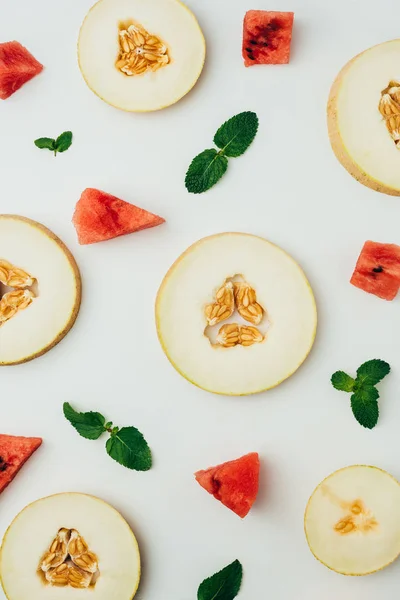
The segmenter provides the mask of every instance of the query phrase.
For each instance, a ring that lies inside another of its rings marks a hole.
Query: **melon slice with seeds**
[[[88,188],[82,194],[76,206],[73,218],[73,222],[78,234],[78,240],[81,245],[92,244],[160,225],[165,222],[165,219],[100,190]]]
[[[259,474],[260,466],[259,455],[256,453],[250,453],[238,459],[224,463],[206,470],[202,470],[195,473],[196,479],[201,486],[223,504],[242,518],[248,514],[257,497],[259,485]]]
[[[10,484],[24,464],[39,447],[43,443],[41,438],[15,436],[0,434],[0,493]]]

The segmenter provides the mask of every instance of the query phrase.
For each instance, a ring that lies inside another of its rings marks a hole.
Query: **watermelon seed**
[[[250,40],[250,44],[255,45],[257,45],[257,41],[255,40]]]
[[[256,59],[252,54],[248,54],[248,58],[252,60],[256,60]]]
[[[265,41],[262,45],[265,47],[268,47],[269,44],[266,42]]]
[[[383,268],[382,266],[377,266],[379,267],[376,267],[372,269],[374,273],[382,273],[384,269]]]
[[[7,464],[1,456],[0,459],[0,472],[4,472],[7,468],[8,465]]]
[[[252,48],[246,48],[246,50],[249,54],[250,53],[253,51]]]

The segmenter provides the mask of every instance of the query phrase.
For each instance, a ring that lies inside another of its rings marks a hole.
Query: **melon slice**
[[[258,453],[250,453],[238,459],[224,463],[206,470],[201,470],[195,473],[196,479],[201,486],[229,509],[236,513],[239,517],[243,518],[248,514],[254,503],[258,493],[260,463]]]
[[[274,387],[294,373],[304,361],[311,349],[315,336],[317,319],[315,302],[311,288],[302,270],[289,255],[265,239],[242,233],[224,233],[202,239],[189,248],[172,266],[162,282],[156,301],[156,322],[159,339],[170,362],[183,376],[196,385],[214,393],[230,395],[245,395],[255,393]]]
[[[39,447],[42,443],[42,439],[40,438],[13,436],[0,434],[0,493],[10,484],[24,464]]]
[[[96,189],[88,188],[82,194],[76,206],[73,217],[73,221],[78,235],[78,240],[81,245],[92,244],[160,225],[166,221],[162,218],[109,194]]]
[[[89,88],[107,103],[126,111],[143,112],[158,110],[175,103],[189,92],[197,81],[202,71],[205,59],[205,43],[203,34],[195,17],[185,5],[178,0],[100,0],[89,12],[80,31],[78,47],[80,69]]]
[[[78,589],[84,590],[92,598],[98,600],[109,600],[114,597],[120,600],[132,600],[137,590],[140,578],[140,559],[138,545],[134,535],[128,524],[118,512],[108,504],[95,497],[77,493],[64,493],[41,499],[29,505],[18,514],[8,529],[3,540],[0,558],[0,573],[2,585],[8,600],[47,600],[61,600],[80,596]]]
[[[0,365],[10,365],[26,362],[43,354],[55,346],[69,332],[75,321],[79,311],[81,296],[81,282],[78,267],[72,255],[60,239],[43,225],[23,217],[12,215],[0,215]]]
[[[305,532],[310,549],[316,558],[330,569],[345,575],[366,575],[384,568],[393,562],[400,555],[400,485],[390,474],[376,467],[355,465],[336,471],[325,479],[316,489],[309,500],[305,514]]]
[[[246,68],[258,64],[287,64],[290,60],[290,51],[294,18],[294,13],[290,12],[281,12],[257,10],[251,10],[246,13],[244,20],[243,41],[242,52]]]
[[[351,279],[351,283],[355,286],[367,292],[389,301],[393,300],[396,296],[400,288],[400,246],[393,244],[386,244],[368,241],[364,245],[357,262],[356,267]]]
[[[392,195],[400,195],[400,85],[399,80],[400,40],[394,40],[370,48],[350,61],[339,74],[331,90],[328,106],[328,127],[332,147],[338,159],[351,175],[365,185],[377,191]]]
[[[43,70],[43,65],[37,61],[33,55],[23,46],[18,41],[10,41],[12,42],[0,43],[0,99],[7,99],[25,84],[37,75]]]

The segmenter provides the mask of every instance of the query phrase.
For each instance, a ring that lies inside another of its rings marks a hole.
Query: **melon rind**
[[[203,238],[188,248],[175,262],[166,274],[158,292],[155,309],[157,333],[162,347],[169,361],[181,375],[196,386],[213,393],[230,396],[243,396],[262,392],[277,386],[294,373],[306,359],[314,343],[317,325],[317,312],[315,300],[311,287],[304,273],[297,263],[282,249],[263,238],[244,233],[228,232]],[[272,322],[265,342],[248,347],[237,346],[233,348],[213,348],[204,333],[206,323],[204,313],[205,302],[212,301],[213,294],[226,279],[240,274],[256,289],[258,300],[266,310]],[[190,308],[190,313],[181,318],[180,310],[186,302]],[[267,270],[263,270],[263,260],[269,263]],[[263,251],[267,254],[260,257],[258,253]],[[273,289],[274,282],[279,291]],[[200,284],[195,283],[200,277]],[[224,372],[220,378],[221,368]],[[288,299],[289,306],[284,302]]]
[[[336,471],[323,480],[314,491],[309,500],[305,511],[304,520],[305,535],[310,549],[315,558],[329,569],[343,575],[352,576],[368,575],[385,568],[395,561],[400,555],[400,483],[391,475],[378,467],[367,465],[352,465]],[[343,509],[336,500],[331,501],[332,493],[340,500],[350,502],[360,499],[364,501],[367,509],[371,510],[378,523],[377,529],[366,534],[357,531],[346,536],[339,536],[333,529],[334,524],[344,517],[348,511]]]
[[[204,66],[206,53],[206,42],[200,26],[195,16],[187,6],[179,0],[99,0],[90,10],[81,26],[78,42],[78,62],[83,78],[90,89],[101,99],[112,106],[128,112],[149,112],[163,109],[174,104],[188,94],[198,81]],[[118,52],[118,22],[134,19],[152,33],[160,37],[171,49],[171,63],[154,73],[148,73],[135,77],[126,77],[115,69],[115,62]],[[102,10],[111,13],[107,16],[108,22],[103,26],[97,25],[95,21],[100,19],[97,13]]]
[[[46,353],[58,344],[72,328],[77,318],[81,304],[82,284],[79,269],[73,255],[63,242],[51,231],[43,225],[26,217],[10,214],[2,214],[0,218],[0,227],[7,221],[20,223],[35,230],[41,235],[45,236],[49,242],[49,251],[52,247],[62,254],[70,272],[68,276],[72,278],[74,289],[74,297],[63,323],[58,330],[37,348],[32,348],[25,354],[20,353],[12,358],[5,356],[6,352],[2,347],[5,335],[9,336],[12,330],[16,336],[21,335],[20,326],[27,330],[32,313],[33,303],[26,309],[8,321],[0,330],[0,366],[5,366],[21,364],[34,359]],[[29,254],[29,249],[21,251],[21,259],[16,266],[28,267],[30,263]],[[1,258],[11,261],[15,258],[7,254],[7,248],[3,248],[0,252]],[[33,268],[31,274],[34,278],[37,274]],[[23,247],[22,238],[18,244]],[[40,280],[39,282],[39,297],[40,295]],[[22,259],[26,254],[27,260]],[[0,238],[0,249],[2,240]]]
[[[114,597],[120,600],[131,600],[135,595],[139,585],[141,573],[141,562],[138,544],[135,536],[129,525],[116,509],[99,498],[86,494],[71,492],[57,494],[40,499],[26,506],[14,519],[4,535],[0,552],[0,579],[3,590],[8,600],[47,600],[68,600],[87,595],[94,600],[109,600]],[[37,573],[38,562],[60,527],[77,528],[99,560],[100,575],[94,589],[79,591],[70,587],[45,586]]]
[[[363,118],[359,128],[368,126],[368,120],[372,119],[374,124],[373,131],[377,135],[377,139],[371,136],[365,149],[366,156],[373,154],[376,147],[377,156],[376,160],[382,160],[382,156],[378,156],[382,149],[389,157],[393,152],[398,162],[398,166],[395,170],[396,174],[400,173],[400,152],[396,147],[387,130],[383,119],[378,110],[381,91],[387,87],[390,79],[400,78],[400,68],[393,68],[387,73],[379,68],[384,65],[386,53],[393,52],[398,57],[396,61],[400,63],[400,40],[396,39],[372,47],[356,56],[345,65],[338,75],[332,86],[329,97],[327,109],[327,120],[329,136],[332,148],[337,158],[344,168],[359,182],[375,191],[389,195],[400,196],[400,175],[397,183],[386,181],[370,171],[360,158],[355,158],[348,146],[347,136],[341,124],[340,98],[347,80],[351,75],[353,69],[357,69],[361,62],[365,62],[366,77],[374,79],[373,83],[376,89],[376,98],[369,108],[373,110]],[[362,94],[353,100],[362,107]],[[371,69],[374,61],[378,62],[378,67]],[[368,69],[368,63],[372,65]],[[378,57],[381,52],[382,58]]]

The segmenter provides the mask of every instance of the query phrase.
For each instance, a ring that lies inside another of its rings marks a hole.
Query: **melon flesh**
[[[116,107],[128,111],[143,112],[157,110],[173,104],[190,91],[201,74],[205,58],[205,41],[197,20],[187,7],[178,0],[100,0],[89,12],[80,31],[78,47],[80,69],[87,84],[103,100]],[[171,63],[155,72],[147,72],[141,75],[129,77],[121,73],[115,66],[119,51],[118,33],[120,22],[136,22],[151,34],[155,35],[167,45],[171,59]]]
[[[315,302],[311,288],[303,272],[294,260],[281,249],[264,239],[241,233],[225,233],[205,238],[193,245],[174,263],[161,284],[156,303],[156,319],[159,338],[166,355],[177,370],[190,381],[202,388],[215,393],[231,395],[245,395],[262,391],[277,385],[296,371],[308,355],[315,337],[317,316]],[[256,290],[258,302],[266,309],[269,326],[264,341],[247,347],[241,346],[227,348],[214,346],[204,332],[207,326],[205,308],[213,299],[224,280],[240,275]]]
[[[0,99],[7,99],[25,84],[37,75],[43,70],[43,65],[37,61],[33,55],[23,46],[17,40],[0,44]]]
[[[0,493],[8,486],[25,463],[39,447],[42,443],[42,438],[30,438],[0,434]]]
[[[383,117],[378,108],[382,93],[392,80],[400,77],[400,40],[393,40],[368,49],[349,62],[340,73],[331,90],[328,107],[328,124],[331,143],[336,156],[346,169],[360,182],[377,191],[393,195],[400,195],[400,150],[389,134]]]
[[[73,222],[77,231],[79,243],[83,245],[96,243],[156,226],[166,222],[163,218],[158,216],[109,194],[96,189],[88,188],[82,194],[76,206],[73,218]]]
[[[251,10],[246,13],[244,21],[243,42],[242,52],[246,68],[258,64],[287,64],[290,60],[290,51],[294,18],[294,13],[290,12],[281,12],[257,10]]]
[[[357,262],[356,267],[351,279],[351,283],[355,286],[367,292],[389,301],[395,298],[400,288],[400,247],[394,244],[384,244],[370,241],[366,241]]]
[[[120,514],[110,505],[95,497],[77,493],[65,493],[41,499],[29,505],[18,514],[7,531],[3,540],[0,558],[0,572],[2,585],[8,600],[66,600],[78,597],[89,597],[95,600],[132,600],[137,590],[140,577],[140,559],[138,545],[132,530]],[[48,549],[60,528],[68,528],[77,530],[98,558],[99,575],[94,587],[80,591],[70,586],[59,587],[46,584],[38,573],[38,566],[42,557]]]
[[[365,575],[384,568],[394,561],[400,555],[400,485],[391,475],[375,467],[356,465],[337,471],[324,480],[316,489],[310,499],[305,512],[305,533],[311,550],[317,559],[330,569],[345,575]]]
[[[260,463],[258,453],[251,453],[238,459],[224,463],[206,470],[202,470],[195,473],[196,479],[201,486],[223,504],[242,518],[248,514],[256,499],[258,492]]]
[[[0,215],[0,258],[19,267],[29,273],[37,281],[33,288],[36,296],[27,308],[19,312],[0,327],[0,365],[17,364],[34,358],[50,349],[65,336],[72,326],[78,314],[81,296],[81,282],[78,268],[71,254],[59,238],[42,225],[25,218],[11,215]],[[0,296],[6,291],[0,284]]]

